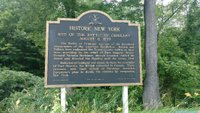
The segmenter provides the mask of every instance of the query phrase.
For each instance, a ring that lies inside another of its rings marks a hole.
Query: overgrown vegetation
[[[44,88],[44,82],[43,77],[44,67],[45,25],[47,20],[55,20],[58,18],[71,17],[76,17],[85,11],[92,9],[100,10],[106,12],[114,19],[124,19],[140,23],[142,28],[142,42],[144,42],[143,31],[143,5],[140,0],[124,0],[121,2],[114,1],[110,2],[103,2],[103,0],[83,0],[72,2],[76,0],[0,0],[0,113],[51,113],[60,112],[60,98],[59,89],[50,89]],[[158,30],[159,28],[158,39],[158,73],[160,80],[160,84],[161,98],[164,106],[169,108],[160,111],[176,110],[180,108],[200,108],[200,45],[200,0],[187,0],[187,2],[180,0],[174,0],[168,5],[157,4]],[[121,87],[91,87],[87,88],[75,88],[72,93],[68,95],[67,100],[68,109],[70,113],[114,113],[121,112],[122,108],[121,97]],[[138,111],[143,110],[142,103],[142,87],[138,86],[134,86],[129,88],[129,106],[131,111]],[[75,7],[68,8],[66,7],[70,4]]]

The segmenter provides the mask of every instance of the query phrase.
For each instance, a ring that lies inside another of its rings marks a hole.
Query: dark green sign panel
[[[135,85],[142,85],[141,74],[141,62],[140,39],[140,30],[138,24],[132,24],[128,21],[116,20],[112,20],[106,13],[99,11],[93,10],[84,13],[76,19],[71,19],[67,18],[63,19],[58,19],[58,21],[48,21],[46,30],[46,44],[45,79],[45,87],[71,87],[94,86],[112,86]]]

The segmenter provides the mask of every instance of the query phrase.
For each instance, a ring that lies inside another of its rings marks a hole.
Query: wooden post
[[[123,106],[123,113],[128,113],[129,112],[128,103],[128,86],[123,86],[122,88],[122,92]]]
[[[66,110],[66,104],[65,106],[66,100],[66,88],[61,88],[61,108],[62,112],[65,112]]]

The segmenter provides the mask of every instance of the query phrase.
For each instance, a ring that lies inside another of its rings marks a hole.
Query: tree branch
[[[158,35],[157,35],[159,39],[160,32],[163,28],[164,25],[177,13],[182,7],[182,6],[188,2],[188,0],[185,0],[182,4],[177,7],[168,18],[163,21],[165,22],[161,22],[163,23],[159,26],[158,33]]]

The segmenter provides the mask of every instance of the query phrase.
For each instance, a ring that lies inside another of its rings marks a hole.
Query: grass
[[[200,111],[200,108],[196,108],[184,109],[180,109],[172,107],[173,108],[165,108],[153,110],[149,110],[139,111],[129,112],[132,113],[175,113],[177,111],[183,111],[179,113],[190,113],[189,111]],[[192,113],[194,112],[191,112]]]

